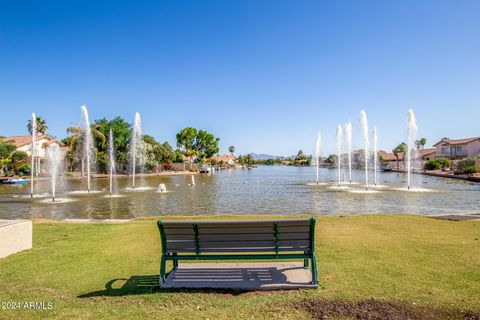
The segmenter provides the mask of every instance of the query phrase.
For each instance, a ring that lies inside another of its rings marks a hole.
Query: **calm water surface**
[[[297,167],[261,167],[250,170],[244,169],[225,170],[211,175],[203,174],[195,176],[196,186],[190,186],[191,176],[164,176],[146,177],[136,183],[152,189],[132,192],[125,190],[131,182],[127,177],[116,178],[115,193],[123,197],[108,198],[108,179],[95,179],[92,188],[102,192],[88,195],[71,193],[71,191],[86,190],[85,181],[74,179],[66,179],[59,182],[58,198],[67,198],[70,202],[52,204],[42,197],[31,200],[28,196],[30,188],[28,184],[23,186],[0,185],[0,218],[47,218],[54,219],[77,218],[129,218],[154,215],[266,214],[288,214],[336,215],[370,213],[404,213],[426,215],[473,213],[480,213],[480,185],[460,180],[414,175],[415,187],[431,190],[433,192],[407,192],[394,189],[404,186],[406,178],[404,174],[394,173],[379,173],[378,183],[386,186],[379,192],[372,194],[354,193],[330,188],[336,179],[336,170],[321,169],[320,180],[329,184],[321,186],[308,185],[314,177],[314,169]],[[50,193],[50,186],[48,181],[38,181],[36,193]],[[163,194],[155,192],[159,183],[165,183],[168,193]],[[354,181],[359,182],[363,181],[363,171],[354,171]],[[349,190],[362,190],[362,185],[352,185]]]

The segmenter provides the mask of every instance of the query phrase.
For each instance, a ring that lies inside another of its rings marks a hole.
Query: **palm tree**
[[[235,151],[235,147],[233,145],[229,147],[229,152],[231,153],[232,157]]]
[[[421,149],[424,149],[424,147],[426,143],[426,138],[422,138],[419,140],[415,140],[415,142],[414,142],[417,149],[418,151],[421,147]]]
[[[402,153],[404,154],[403,159],[404,161],[405,157],[405,153],[407,148],[407,145],[403,142],[396,147],[392,150],[393,153],[396,158],[397,166],[397,170],[399,170],[399,154]]]
[[[72,152],[75,153],[81,141],[82,133],[82,129],[78,126],[67,127],[67,134],[69,134],[65,141],[68,146],[72,148]],[[90,128],[93,139],[93,143],[95,150],[95,156],[98,152],[98,148],[96,145],[100,147],[102,150],[105,149],[107,140],[104,134],[100,130],[100,126],[97,124],[91,124]],[[82,177],[84,174],[84,163],[86,155],[82,155],[81,164],[81,169]]]
[[[40,134],[45,134],[45,133],[48,129],[48,127],[45,120],[38,116],[36,118],[36,123],[37,133]],[[32,135],[32,119],[28,120],[27,128],[30,135]]]
[[[419,142],[420,142],[421,148],[424,149],[424,145],[425,146],[427,142],[426,138],[421,138]]]

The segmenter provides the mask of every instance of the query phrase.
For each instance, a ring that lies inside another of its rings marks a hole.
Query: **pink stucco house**
[[[455,139],[444,138],[432,146],[437,149],[436,154],[436,158],[447,158],[453,160],[462,159],[468,157],[474,157],[480,155],[480,137],[473,137],[475,138]]]

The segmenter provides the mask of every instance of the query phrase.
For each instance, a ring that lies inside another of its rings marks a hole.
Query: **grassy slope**
[[[405,215],[365,215],[340,218],[336,217],[322,217],[318,219],[316,248],[318,260],[320,286],[318,290],[306,290],[235,294],[224,293],[151,291],[148,282],[144,288],[129,284],[125,286],[126,280],[133,276],[142,276],[144,281],[152,279],[144,276],[158,275],[160,243],[154,219],[138,220],[123,224],[77,224],[39,221],[34,224],[34,249],[0,260],[0,301],[54,301],[54,309],[41,311],[0,311],[0,318],[31,318],[49,317],[105,318],[116,316],[139,318],[156,316],[163,318],[170,316],[181,319],[228,318],[235,313],[235,318],[295,318],[308,316],[290,303],[312,297],[349,300],[373,298],[405,301],[418,305],[429,305],[440,308],[480,311],[480,222],[452,222]],[[112,290],[105,290],[105,284],[114,279],[125,279],[114,282]],[[77,296],[97,291],[93,297],[83,298]],[[211,217],[208,219],[234,219],[239,217]],[[260,217],[241,217],[249,219]]]

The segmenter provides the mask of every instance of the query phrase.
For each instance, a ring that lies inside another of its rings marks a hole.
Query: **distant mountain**
[[[254,160],[260,160],[275,159],[278,157],[276,156],[267,154],[263,154],[251,153],[251,157],[252,156]]]

